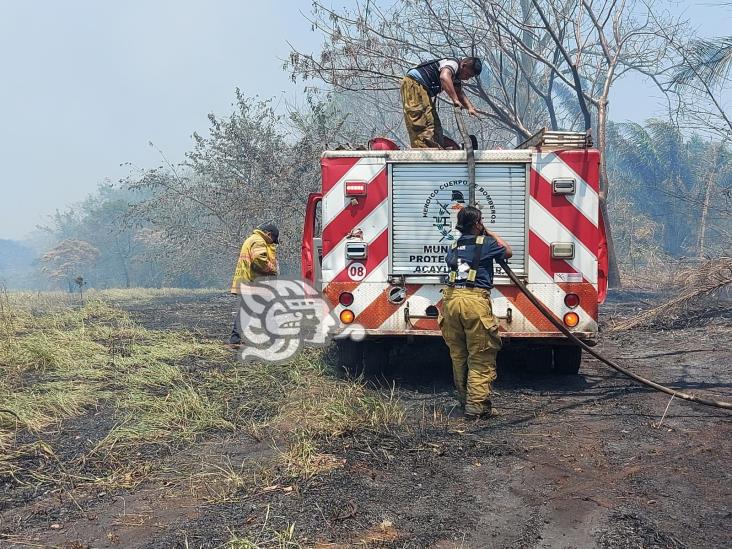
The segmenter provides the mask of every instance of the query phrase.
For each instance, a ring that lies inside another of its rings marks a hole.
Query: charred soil
[[[299,425],[276,420],[277,410],[288,405],[289,394],[272,395],[271,406],[246,406],[251,394],[234,395],[225,416],[233,428],[207,430],[192,443],[142,445],[122,458],[147,464],[138,479],[103,485],[83,478],[100,478],[105,470],[89,454],[117,423],[114,409],[102,404],[64,421],[51,433],[39,435],[55,452],[21,457],[15,477],[2,478],[3,502],[0,506],[0,545],[82,547],[392,547],[639,548],[724,547],[732,544],[731,414],[682,402],[638,385],[591,359],[584,359],[580,376],[564,376],[502,364],[493,399],[499,416],[468,424],[455,413],[448,355],[439,341],[432,346],[406,347],[391,355],[397,366],[392,376],[373,381],[364,398],[392,398],[404,413],[391,425],[343,423],[337,431],[305,437]],[[729,303],[720,304],[713,315],[698,315],[627,332],[609,332],[601,338],[600,352],[663,384],[726,399],[732,398],[732,332]],[[235,301],[227,295],[197,295],[118,304],[140,325],[151,330],[187,330],[205,339],[225,341]],[[655,295],[614,294],[604,310],[606,317],[627,316],[655,299]],[[216,363],[195,357],[172,364],[195,379],[200,372],[226,372],[236,364],[234,358]],[[38,478],[39,459],[53,466],[54,476]],[[17,441],[27,443],[38,434],[17,432]],[[349,380],[325,380],[329,383],[348,384]],[[139,469],[124,467],[130,475]]]

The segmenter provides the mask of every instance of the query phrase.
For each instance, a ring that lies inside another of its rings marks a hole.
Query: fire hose
[[[619,365],[615,362],[603,356],[580,339],[565,326],[561,320],[538,299],[516,275],[504,259],[496,259],[498,263],[512,281],[534,306],[570,341],[598,360],[624,375],[655,390],[668,394],[673,397],[707,406],[725,409],[732,409],[732,402],[715,400],[676,390],[665,386],[643,377]],[[457,124],[465,144],[468,167],[468,176],[470,195],[470,204],[475,206],[475,161],[474,154],[462,115],[461,107],[455,106],[455,113]]]
[[[497,259],[498,263],[517,287],[529,300],[563,335],[595,358],[617,371],[638,382],[659,391],[681,399],[698,403],[703,405],[727,409],[732,409],[732,402],[721,401],[699,397],[695,395],[675,390],[652,381],[630,371],[611,360],[604,357],[566,328],[560,320],[538,299],[514,273],[505,260]]]

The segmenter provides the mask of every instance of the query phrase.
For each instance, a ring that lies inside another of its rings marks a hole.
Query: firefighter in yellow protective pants
[[[490,296],[493,280],[493,258],[509,259],[512,255],[511,247],[499,236],[485,229],[482,223],[480,210],[471,206],[459,210],[457,228],[461,233],[461,237],[453,243],[447,256],[448,274],[448,287],[443,290],[443,307],[439,322],[443,336],[449,348],[453,367],[454,381],[466,420],[490,416],[492,409],[490,398],[492,384],[496,377],[496,356],[501,347],[497,321],[492,311]]]
[[[254,281],[257,277],[277,275],[276,247],[279,241],[279,229],[272,223],[265,223],[257,228],[243,243],[232,282],[230,293],[238,295],[240,291],[240,285]],[[229,341],[229,346],[236,347],[242,342],[239,330],[241,308],[237,304],[237,310]]]
[[[427,61],[409,70],[402,81],[401,88],[401,96],[404,112],[405,121],[412,148],[444,148],[442,126],[436,108],[436,100],[440,92],[444,91],[453,103],[468,110],[469,114],[477,116],[477,111],[463,91],[461,82],[481,74],[482,62],[474,56],[461,59],[449,58]]]

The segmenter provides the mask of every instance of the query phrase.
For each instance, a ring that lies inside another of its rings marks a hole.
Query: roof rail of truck
[[[516,147],[516,149],[525,149],[537,147],[555,149],[587,149],[593,147],[593,141],[590,129],[585,132],[557,131],[550,131],[546,128],[543,128],[537,132]]]

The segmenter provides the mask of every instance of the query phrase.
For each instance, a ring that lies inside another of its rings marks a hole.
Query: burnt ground
[[[126,489],[106,490],[102,487],[33,494],[0,511],[0,545],[87,547],[221,547],[235,535],[257,541],[264,547],[289,547],[286,532],[292,526],[301,545],[315,547],[556,548],[615,547],[661,548],[732,547],[731,413],[686,403],[637,385],[591,358],[585,358],[580,376],[564,377],[502,365],[493,400],[502,415],[487,422],[467,426],[459,419],[443,419],[453,405],[447,354],[438,346],[406,348],[392,357],[398,365],[394,378],[387,380],[407,410],[406,426],[390,433],[355,432],[321,444],[319,451],[341,465],[308,479],[287,479],[267,488],[243,489],[232,497],[215,497],[174,480],[199,463],[225,462],[234,467],[252,458],[266,461],[273,454],[269,442],[244,435],[214,436],[198,444],[156,456],[157,479]],[[732,399],[732,326],[729,302],[711,309],[661,321],[652,327],[602,335],[599,351],[661,383],[718,398]],[[223,296],[162,300],[130,306],[133,316],[148,328],[167,329],[188,328],[212,338],[223,339],[228,331],[231,298]],[[60,436],[93,444],[105,422],[105,410],[96,410],[65,425]],[[604,308],[605,319],[612,315],[629,316],[657,298],[652,295],[625,293],[613,295]]]

